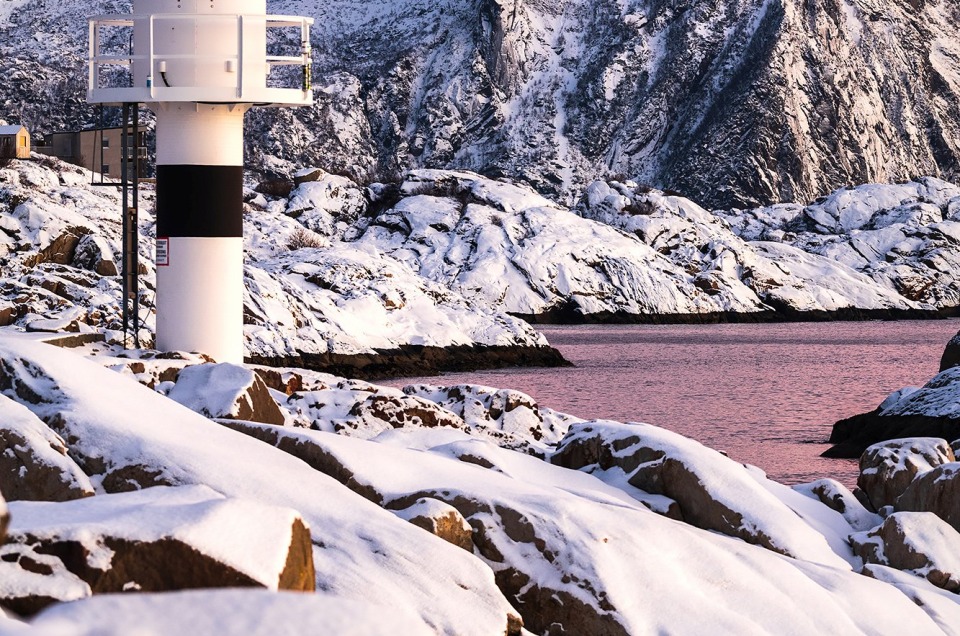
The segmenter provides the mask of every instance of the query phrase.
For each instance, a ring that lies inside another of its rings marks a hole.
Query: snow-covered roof
[[[25,127],[21,125],[5,125],[0,127],[0,135],[15,135],[19,133],[21,129],[25,129]]]

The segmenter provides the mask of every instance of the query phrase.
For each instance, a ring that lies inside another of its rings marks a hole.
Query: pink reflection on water
[[[395,380],[385,383],[396,387],[415,382],[446,385],[468,383],[523,390],[542,405],[587,419],[602,418],[623,421],[643,421],[673,430],[729,454],[734,459],[760,467],[772,478],[789,485],[831,476],[850,486],[856,484],[856,461],[820,459],[834,421],[875,408],[890,392],[907,385],[921,385],[936,373],[944,345],[960,328],[960,320],[922,321],[700,325],[549,326],[542,329],[550,341],[577,367],[558,369],[510,369]]]

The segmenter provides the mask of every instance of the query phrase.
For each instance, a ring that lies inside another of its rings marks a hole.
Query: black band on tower
[[[243,229],[242,217],[243,209],[242,193],[243,177],[243,166],[163,165],[157,165],[156,203],[157,237],[206,237],[215,238],[242,237]]]

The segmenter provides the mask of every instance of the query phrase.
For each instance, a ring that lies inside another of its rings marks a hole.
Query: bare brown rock
[[[9,523],[9,516],[4,499],[0,493],[0,545],[2,545],[5,539],[7,527]]]
[[[956,530],[960,531],[960,461],[939,466],[915,479],[907,488],[897,501],[896,507],[897,511],[919,511],[932,512],[948,523]]]
[[[398,516],[442,539],[469,552],[473,552],[472,528],[457,509],[439,500],[433,498],[423,497],[411,506],[395,512]]]
[[[870,531],[851,535],[850,540],[855,553],[867,563],[883,565],[924,577],[936,586],[952,592],[960,592],[960,533],[934,514],[923,512],[898,512],[887,517],[881,525]]]
[[[49,245],[26,261],[28,268],[44,262],[65,265],[70,264],[73,260],[81,237],[90,233],[90,229],[78,227],[71,227],[52,241]]]
[[[869,446],[860,458],[859,467],[858,486],[867,496],[874,509],[878,510],[884,506],[893,505],[916,477],[940,465],[954,461],[953,452],[946,440],[935,438],[922,437],[893,440]]]

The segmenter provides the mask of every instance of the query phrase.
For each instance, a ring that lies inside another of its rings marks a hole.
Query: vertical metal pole
[[[127,131],[130,107],[128,103],[123,103],[122,108],[121,155],[122,229],[122,322],[124,336],[124,347],[127,348],[127,337],[129,329],[130,315],[129,305],[130,257],[130,236],[128,202],[127,175]]]
[[[130,250],[130,281],[133,311],[134,334],[133,339],[135,348],[140,348],[139,337],[140,320],[139,313],[139,254],[138,249],[139,241],[138,218],[139,166],[140,162],[139,153],[140,148],[139,133],[139,103],[134,103],[132,113],[133,123],[132,128],[133,134],[132,163],[133,167],[132,182],[132,201],[129,224],[131,249]]]

